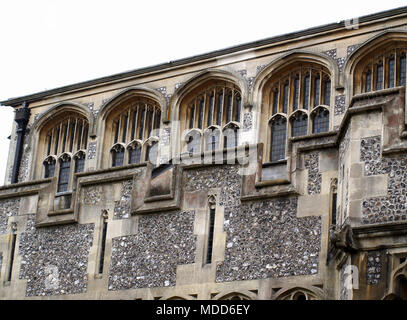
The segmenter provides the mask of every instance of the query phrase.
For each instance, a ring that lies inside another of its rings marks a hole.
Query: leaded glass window
[[[328,132],[329,130],[329,111],[323,108],[320,108],[314,112],[313,115],[313,133],[317,133]]]
[[[112,166],[115,167],[122,166],[124,161],[124,157],[125,151],[123,146],[118,144],[112,148]]]
[[[60,165],[58,182],[58,186],[57,191],[60,192],[64,192],[68,190],[69,179],[70,177],[71,158],[68,156],[63,155],[60,159]]]
[[[273,119],[271,123],[271,136],[270,157],[271,162],[280,160],[285,158],[286,136],[286,119],[283,117],[278,117]]]
[[[307,135],[308,123],[308,118],[306,114],[301,112],[298,112],[293,116],[291,118],[292,137]]]

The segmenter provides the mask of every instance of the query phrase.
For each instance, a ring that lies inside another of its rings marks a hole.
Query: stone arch
[[[135,97],[142,97],[149,98],[156,101],[161,107],[161,112],[163,115],[167,113],[167,101],[164,95],[159,91],[144,87],[134,86],[121,91],[110,98],[105,102],[101,106],[98,113],[97,120],[98,124],[103,120],[105,120],[111,111],[119,104],[131,99]],[[161,120],[164,121],[164,119]]]
[[[297,300],[302,294],[305,298],[305,300],[321,300],[325,299],[325,295],[322,289],[314,286],[301,286],[303,287],[295,286],[288,287],[282,288],[275,293],[272,297],[273,300]]]
[[[258,298],[256,294],[248,290],[240,290],[238,291],[223,291],[215,295],[212,299],[213,300],[255,300]],[[235,299],[237,297],[240,299]]]
[[[264,67],[254,79],[253,88],[251,98],[254,106],[261,106],[263,88],[270,78],[276,73],[292,64],[299,62],[305,62],[324,66],[330,73],[332,81],[335,87],[340,85],[339,69],[337,63],[332,57],[319,53],[302,50],[295,50],[283,55],[280,57],[274,60]]]
[[[183,294],[172,294],[170,293],[160,298],[159,300],[196,300],[196,298],[192,296]]]
[[[180,104],[182,100],[189,92],[198,87],[207,81],[212,80],[218,80],[227,81],[232,83],[241,89],[241,93],[243,108],[249,104],[249,91],[248,86],[246,81],[240,74],[233,71],[228,70],[216,69],[209,69],[199,73],[188,80],[179,87],[174,93],[170,100],[167,115],[167,119],[172,121],[179,120],[179,110]]]
[[[98,143],[97,158],[97,167],[109,167],[109,161],[104,151],[111,147],[109,144],[109,140],[112,136],[112,134],[109,130],[109,126],[113,123],[112,117],[114,112],[118,111],[120,106],[137,98],[145,99],[154,104],[154,110],[159,111],[160,116],[160,120],[157,127],[160,128],[163,121],[162,114],[166,112],[167,106],[166,98],[159,91],[144,87],[134,86],[135,87],[130,87],[123,90],[114,95],[101,106],[97,116],[98,135],[100,138]],[[145,140],[146,136],[142,139]],[[120,114],[118,114],[119,118]]]
[[[407,32],[402,30],[387,30],[382,32],[381,32],[362,43],[360,46],[349,55],[344,66],[344,75],[346,79],[346,89],[349,94],[347,95],[349,100],[353,97],[354,93],[354,74],[355,70],[359,63],[364,58],[369,54],[379,48],[398,41],[403,42],[407,42]]]
[[[41,133],[43,129],[57,117],[65,113],[69,114],[70,113],[79,115],[85,119],[88,123],[89,127],[88,136],[94,135],[95,131],[95,123],[93,115],[89,108],[79,103],[71,101],[63,101],[65,102],[58,103],[49,108],[48,110],[43,113],[34,121],[32,125],[29,133],[27,139],[28,150],[32,149],[31,155],[33,155],[32,158],[31,172],[29,173],[30,179],[36,179],[36,167],[38,172],[40,172],[39,167],[42,161],[39,157],[38,151],[39,152],[41,148],[39,145]]]

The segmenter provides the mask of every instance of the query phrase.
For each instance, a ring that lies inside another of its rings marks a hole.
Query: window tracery
[[[206,151],[211,151],[238,146],[239,140],[239,132],[242,115],[242,100],[240,90],[232,84],[224,81],[217,81],[202,86],[195,90],[184,99],[181,105],[180,117],[182,121],[181,128],[184,133],[182,152],[186,152],[191,154]]]

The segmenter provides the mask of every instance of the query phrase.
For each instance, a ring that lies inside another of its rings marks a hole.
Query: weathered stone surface
[[[3,234],[7,232],[8,219],[13,216],[14,216],[18,215],[20,203],[20,199],[18,198],[14,198],[16,199],[9,199],[11,200],[3,199],[5,200],[0,200],[0,234]]]
[[[318,194],[322,193],[321,192],[322,175],[319,172],[319,153],[315,152],[316,153],[312,153],[305,155],[304,161],[305,165],[305,168],[308,169],[308,183],[307,190],[309,195]]]
[[[374,285],[379,283],[381,278],[382,264],[380,251],[372,251],[367,254],[366,276],[366,283],[369,285]]]
[[[322,52],[334,59],[338,58],[337,57],[337,49],[330,49],[332,50],[328,50],[324,52]]]
[[[92,186],[83,188],[83,195],[84,203],[85,205],[89,205],[96,204],[100,202],[102,197],[102,187],[99,185],[95,185],[97,186]]]
[[[248,131],[252,129],[253,123],[253,116],[252,112],[246,112],[248,113],[244,113],[243,118],[243,131]]]
[[[128,218],[130,217],[131,201],[131,195],[133,187],[133,180],[129,179],[131,180],[126,180],[122,182],[121,193],[121,197],[120,201],[115,201],[114,214],[114,219],[119,219]]]
[[[318,270],[318,264],[321,236],[321,221],[320,217],[297,218],[297,198],[282,199],[240,204],[241,178],[237,166],[221,166],[188,171],[185,176],[185,183],[186,192],[202,191],[212,188],[221,188],[219,205],[224,207],[224,230],[227,234],[224,262],[220,263],[217,267],[216,281],[218,282],[288,276],[310,274],[316,274]]]
[[[350,277],[348,269],[347,271],[348,264],[344,264],[341,269],[340,272],[340,300],[348,300],[350,299],[349,295],[349,291],[347,287],[346,288],[346,284],[348,281],[347,277]]]
[[[406,194],[407,190],[407,160],[406,156],[398,158],[383,158],[381,155],[381,136],[362,138],[361,141],[360,160],[365,162],[364,171],[366,176],[381,174],[388,174],[388,193],[387,197],[374,197],[365,199],[362,203],[362,223],[367,224],[407,220]]]
[[[334,111],[334,115],[340,115],[344,113],[345,109],[345,95],[337,95],[339,96],[335,96]]]
[[[186,211],[182,212],[163,213],[155,215],[149,215],[141,217],[139,223],[139,232],[135,235],[113,238],[112,253],[109,277],[109,290],[120,290],[134,288],[161,287],[174,286],[176,281],[176,269],[178,265],[193,263],[195,258],[196,241],[196,237],[193,233],[195,215],[194,211]]]
[[[28,222],[26,231],[20,235],[19,244],[19,254],[21,257],[20,279],[27,279],[26,296],[39,296],[69,294],[73,294],[86,292],[88,278],[87,271],[89,250],[92,245],[94,224],[60,226],[37,229],[33,227],[32,223]]]
[[[288,198],[261,202],[245,203],[240,208],[225,208],[225,230],[227,234],[225,254],[225,260],[217,266],[217,272],[216,281],[218,282],[292,276],[317,274],[318,270],[318,265],[321,237],[321,217],[296,218],[297,198]]]
[[[87,149],[88,159],[94,159],[96,156],[96,149],[97,143],[95,142],[90,142],[88,145],[88,151]]]

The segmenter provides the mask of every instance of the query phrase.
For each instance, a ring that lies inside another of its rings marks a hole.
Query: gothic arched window
[[[74,173],[83,171],[85,166],[85,158],[88,140],[89,123],[85,116],[81,113],[72,110],[68,105],[66,109],[62,109],[43,124],[39,132],[39,139],[37,157],[38,161],[36,167],[36,177],[42,176],[43,178],[57,177],[57,192],[63,192],[71,190]],[[72,164],[74,161],[74,169]],[[42,162],[42,170],[40,165]]]
[[[290,118],[291,122],[291,136],[293,137],[307,135],[308,129],[308,117],[306,113],[304,112],[297,112]]]
[[[330,73],[327,67],[317,63],[305,62],[298,62],[291,63],[274,72],[264,85],[262,99],[261,132],[268,132],[269,136],[262,138],[270,142],[265,143],[264,158],[272,162],[286,158],[286,146],[289,138],[303,136],[316,132],[310,130],[312,126],[311,119],[311,113],[322,106],[328,110],[331,109],[332,82]],[[327,117],[328,123],[323,123],[328,126],[327,131],[329,131],[329,117]],[[287,121],[290,125],[287,131]],[[283,118],[275,118],[278,115]],[[289,119],[289,122],[284,119]]]
[[[152,138],[159,140],[159,131],[161,123],[161,108],[157,101],[151,98],[142,96],[131,96],[118,103],[107,116],[105,135],[105,142],[111,145],[111,166],[121,166],[127,164],[139,163],[148,160],[143,154],[148,154],[147,149],[150,145],[145,142]]]
[[[208,81],[193,90],[182,99],[180,111],[181,127],[181,134],[183,145],[181,148],[182,152],[197,153],[204,151],[211,151],[229,147],[229,145],[235,146],[236,138],[233,142],[227,138],[223,139],[226,127],[234,123],[238,129],[242,116],[242,100],[240,90],[234,85],[225,81]],[[193,135],[190,134],[191,130],[195,131]]]
[[[312,114],[312,129],[313,133],[320,133],[329,131],[329,111],[325,108],[319,107],[321,108],[316,109]]]
[[[357,93],[375,91],[390,88],[397,86],[405,86],[406,82],[406,57],[407,45],[393,44],[395,45],[388,45],[368,54],[359,61],[354,72],[354,93]]]
[[[124,162],[124,158],[125,150],[124,146],[120,144],[117,144],[113,146],[111,150],[112,158],[112,166],[115,167],[122,166]]]
[[[271,130],[270,157],[270,161],[272,162],[284,159],[285,158],[286,142],[286,126],[287,122],[285,118],[281,116],[275,116],[271,121]]]
[[[63,154],[59,159],[59,164],[60,162],[59,168],[59,172],[58,183],[57,192],[63,192],[68,191],[68,189],[71,173],[71,157],[67,154]]]

